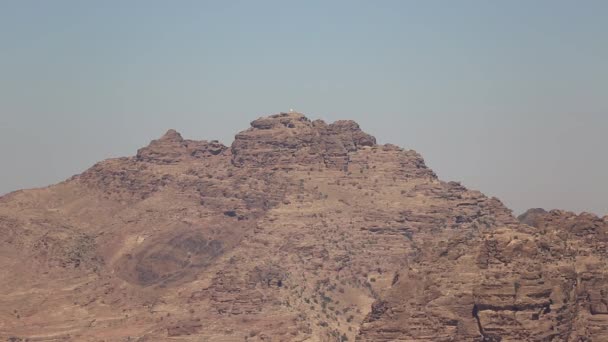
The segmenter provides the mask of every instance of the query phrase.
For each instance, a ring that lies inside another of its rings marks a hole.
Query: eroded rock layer
[[[577,215],[559,211],[532,210],[518,219],[498,200],[467,189],[458,183],[441,181],[416,152],[388,144],[380,145],[353,121],[312,121],[298,113],[283,113],[254,120],[249,129],[237,134],[231,148],[216,142],[185,140],[173,129],[130,157],[106,160],[59,184],[41,189],[23,190],[0,197],[0,340],[19,341],[167,341],[608,341],[607,220],[587,214]]]

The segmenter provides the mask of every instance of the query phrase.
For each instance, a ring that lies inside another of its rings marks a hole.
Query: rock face
[[[171,129],[164,134],[160,139],[152,141],[147,147],[138,150],[136,157],[137,161],[158,163],[169,164],[182,162],[193,158],[198,159],[220,154],[228,148],[216,141],[206,142],[208,141],[200,141],[184,140],[179,133]]]
[[[518,218],[523,224],[501,221],[491,221],[490,229],[474,229],[465,233],[444,231],[425,242],[433,248],[427,249],[422,261],[403,270],[387,296],[377,301],[363,323],[359,340],[369,341],[418,340],[440,341],[463,340],[501,341],[608,341],[607,286],[607,245],[608,221],[586,212],[580,215],[556,210],[548,212],[541,209],[532,209]]]
[[[520,216],[519,220],[535,227],[546,239],[541,247],[549,250],[551,258],[545,266],[545,272],[561,281],[563,292],[552,293],[558,300],[557,309],[562,309],[564,320],[555,325],[557,329],[566,332],[568,337],[572,340],[608,340],[608,220],[589,213],[576,214],[559,210],[548,211],[533,209]]]
[[[233,156],[232,160],[235,165],[246,166],[292,169],[299,166],[316,167],[326,167],[332,169],[347,170],[349,162],[349,153],[355,152],[365,146],[370,147],[376,144],[375,138],[361,131],[357,123],[350,121],[338,121],[329,125],[321,120],[311,121],[300,113],[282,113],[251,121],[251,128],[236,135],[232,148]]]
[[[458,183],[440,181],[418,153],[391,145],[380,145],[353,121],[311,121],[300,113],[283,113],[254,120],[249,129],[237,134],[230,148],[216,142],[186,140],[173,130],[138,151],[136,156],[102,161],[81,174],[49,188],[19,191],[0,197],[0,340],[151,341],[173,340],[198,341],[608,341],[608,298],[607,265],[608,221],[589,214],[576,215],[560,211],[531,210],[518,219],[498,200],[467,189]]]

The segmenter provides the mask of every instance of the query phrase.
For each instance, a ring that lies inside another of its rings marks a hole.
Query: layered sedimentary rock
[[[168,130],[160,139],[152,141],[148,146],[138,150],[136,158],[139,161],[170,164],[194,158],[201,159],[222,153],[227,147],[216,141],[209,142],[205,141],[184,140],[180,134],[174,130]]]
[[[363,323],[359,340],[369,341],[418,340],[440,341],[461,340],[505,341],[602,341],[608,339],[608,317],[606,313],[608,260],[606,256],[606,235],[608,231],[608,221],[591,214],[575,214],[556,210],[548,212],[534,208],[518,218],[523,224],[500,220],[491,222],[487,229],[468,231],[463,239],[462,232],[452,233],[445,230],[427,240],[429,247],[421,261],[401,271],[397,281],[386,296],[377,301]]]
[[[376,142],[375,138],[363,132],[354,121],[338,121],[329,125],[321,120],[311,121],[303,115],[298,113],[283,113],[254,120],[251,124],[251,128],[236,135],[235,140],[232,145],[233,163],[240,166],[250,166],[291,169],[299,166],[314,167],[325,167],[339,170],[347,168],[349,154],[367,146],[373,146]]]
[[[312,121],[298,113],[283,113],[254,120],[250,128],[237,134],[231,148],[216,142],[186,140],[173,130],[138,151],[136,156],[102,161],[81,174],[48,188],[19,191],[0,197],[0,340],[148,341],[582,341],[607,339],[606,220],[587,214],[534,210],[517,219],[499,200],[468,189],[458,183],[440,181],[418,153],[389,144],[381,145],[352,121]]]

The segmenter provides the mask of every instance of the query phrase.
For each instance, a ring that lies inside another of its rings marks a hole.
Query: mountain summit
[[[591,215],[534,209],[517,219],[499,200],[465,188],[459,183],[441,181],[417,152],[378,142],[352,121],[312,121],[299,113],[282,113],[253,120],[249,128],[237,134],[230,148],[216,141],[188,141],[173,129],[139,150],[135,156],[105,160],[61,183],[46,188],[19,191],[0,197],[0,340],[155,341],[608,341],[608,219]]]

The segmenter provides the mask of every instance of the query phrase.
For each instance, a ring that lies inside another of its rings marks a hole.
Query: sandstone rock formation
[[[482,341],[602,341],[608,339],[608,316],[606,312],[606,238],[608,231],[608,221],[589,214],[576,215],[572,213],[534,209],[521,216],[519,220],[529,225],[504,222],[492,229],[468,233],[467,239],[460,239],[458,233],[438,241],[431,237],[429,244],[437,247],[429,249],[422,271],[418,263],[415,269],[408,268],[390,290],[390,295],[380,301],[381,306],[373,308],[362,326],[361,340],[378,341],[387,340],[475,340],[474,334],[482,335]]]
[[[532,210],[518,219],[498,200],[467,189],[458,183],[441,181],[416,152],[378,143],[351,121],[311,121],[299,113],[283,113],[254,120],[249,129],[237,134],[231,148],[214,141],[191,141],[171,130],[130,157],[106,160],[63,182],[46,188],[19,191],[0,197],[0,340],[19,341],[162,341],[167,340],[196,341],[608,341],[607,219],[558,211]]]

